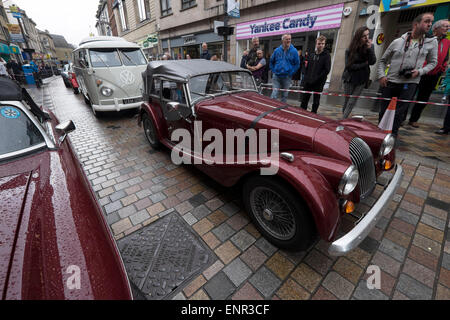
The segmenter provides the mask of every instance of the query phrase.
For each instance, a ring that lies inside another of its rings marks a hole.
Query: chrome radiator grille
[[[367,144],[363,140],[359,138],[354,138],[350,144],[350,153],[351,159],[353,163],[358,169],[359,173],[359,177],[360,195],[362,199],[370,195],[376,186],[376,175],[374,161],[373,156],[371,150]]]

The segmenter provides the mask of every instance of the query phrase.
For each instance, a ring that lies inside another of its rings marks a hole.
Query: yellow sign
[[[13,5],[12,4],[9,8],[11,13],[19,13],[19,8],[17,6]]]

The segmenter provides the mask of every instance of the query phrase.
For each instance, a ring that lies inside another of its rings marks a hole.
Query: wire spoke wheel
[[[250,196],[250,205],[256,219],[263,229],[273,237],[283,241],[292,239],[295,235],[297,228],[293,210],[285,200],[278,193],[271,189],[260,186],[251,191]]]

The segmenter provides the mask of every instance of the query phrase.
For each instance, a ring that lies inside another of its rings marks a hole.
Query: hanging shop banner
[[[18,43],[25,43],[25,40],[22,34],[11,34],[13,33],[10,34],[11,42]]]
[[[8,32],[9,30],[10,34],[21,34],[21,30],[19,24],[7,24]]]
[[[149,34],[144,38],[136,42],[142,49],[152,48],[158,45],[158,39],[157,34]]]
[[[396,10],[411,8],[423,6],[427,6],[437,4],[449,2],[448,0],[381,0],[380,5],[380,12],[386,12]]]
[[[343,3],[336,5],[313,9],[305,11],[274,17],[238,24],[236,28],[236,40],[249,39],[256,36],[259,37],[265,37],[290,33],[296,33],[328,29],[339,28],[341,24],[344,5]]]
[[[228,16],[230,16],[234,18],[240,18],[240,4],[239,0],[226,0],[228,1],[227,6],[227,12]]]

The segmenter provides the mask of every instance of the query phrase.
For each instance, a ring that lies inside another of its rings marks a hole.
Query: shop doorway
[[[194,45],[196,46],[191,46],[183,47],[183,53],[184,53],[183,57],[186,58],[186,55],[189,55],[191,59],[199,59],[200,57],[200,46],[198,45]]]

